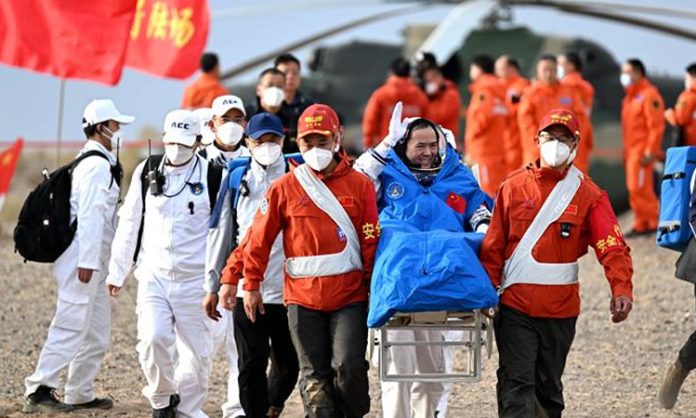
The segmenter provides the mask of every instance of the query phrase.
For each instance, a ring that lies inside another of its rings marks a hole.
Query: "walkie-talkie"
[[[157,167],[153,168],[152,163],[151,140],[152,139],[148,138],[148,171],[147,178],[151,194],[155,196],[163,194],[163,189],[164,179],[160,174]]]

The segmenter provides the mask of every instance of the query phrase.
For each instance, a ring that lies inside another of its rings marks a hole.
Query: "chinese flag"
[[[137,0],[2,0],[0,4],[0,62],[54,75],[63,78],[87,79],[114,86],[119,81],[124,63],[125,55]]]
[[[0,210],[1,210],[13,176],[15,171],[15,170],[23,144],[23,141],[20,137],[11,148],[0,152]]]
[[[129,45],[126,61],[126,66],[155,75],[172,78],[188,78],[198,69],[200,58],[206,45],[209,28],[209,13],[207,0],[137,0],[137,7],[131,31],[131,41]]]

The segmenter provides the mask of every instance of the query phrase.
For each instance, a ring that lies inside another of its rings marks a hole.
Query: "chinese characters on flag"
[[[198,68],[200,57],[206,44],[209,27],[209,15],[207,0],[137,0],[136,10],[130,33],[130,41],[126,61],[127,66],[152,74],[172,78],[189,78]]]

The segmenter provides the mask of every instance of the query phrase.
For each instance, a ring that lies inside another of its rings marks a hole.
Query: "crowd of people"
[[[56,311],[34,373],[26,379],[26,412],[112,408],[113,400],[96,396],[95,379],[110,341],[111,317],[109,296],[117,298],[132,269],[137,282],[137,350],[146,385],[142,391],[156,417],[203,417],[213,359],[218,350],[224,350],[229,373],[227,398],[221,406],[224,417],[279,417],[298,381],[306,417],[363,417],[370,411],[367,315],[371,287],[382,274],[413,275],[415,271],[384,271],[385,247],[395,246],[397,234],[405,230],[430,239],[443,233],[451,239],[447,246],[461,245],[461,234],[475,233],[483,238],[478,258],[492,302],[484,307],[493,320],[499,356],[497,396],[500,417],[561,416],[564,408],[562,377],[580,309],[577,260],[592,247],[611,287],[611,321],[625,321],[632,309],[633,290],[630,252],[606,193],[587,176],[593,141],[591,118],[594,89],[581,75],[582,61],[573,52],[539,57],[533,83],[523,78],[514,57],[478,55],[470,63],[471,99],[467,106],[463,146],[457,150],[462,103],[456,84],[446,79],[430,53],[413,70],[403,57],[392,62],[388,79],[367,101],[363,122],[365,152],[354,162],[343,149],[345,129],[334,109],[301,94],[301,61],[285,53],[259,75],[255,98],[249,104],[220,85],[218,56],[208,53],[201,58],[201,77],[186,89],[181,108],[167,113],[163,128],[164,155],[151,155],[136,167],[122,205],[116,153],[122,142],[121,128],[135,119],[120,112],[110,100],[94,100],[85,107],[82,123],[87,141],[78,156],[95,150],[107,158],[85,158],[74,169],[70,201],[71,219],[78,223],[74,240],[53,266],[59,293]],[[628,189],[636,218],[632,235],[649,233],[657,228],[657,203],[652,184],[652,165],[659,156],[664,121],[685,127],[686,144],[696,144],[696,64],[687,69],[687,90],[668,111],[640,61],[628,60],[622,68],[621,81],[626,90],[622,114]],[[445,417],[447,407],[447,387],[438,383],[381,382],[383,417]],[[385,366],[392,370],[430,372],[443,368],[446,351],[426,346],[392,347]],[[447,335],[430,331],[407,331],[418,341],[440,341]],[[63,370],[68,370],[62,402],[55,394]]]

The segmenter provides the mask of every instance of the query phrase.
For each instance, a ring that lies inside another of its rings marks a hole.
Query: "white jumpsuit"
[[[179,393],[181,400],[176,412],[182,417],[207,417],[202,408],[206,400],[213,347],[211,325],[200,304],[205,294],[203,287],[207,225],[210,217],[210,204],[207,181],[208,161],[196,155],[189,163],[180,167],[164,166],[162,170],[166,178],[164,195],[153,196],[149,191],[146,195],[146,209],[143,228],[142,244],[133,275],[138,279],[137,314],[138,341],[137,348],[141,365],[148,384],[142,392],[155,410],[169,406],[171,394]],[[125,202],[119,212],[119,225],[115,238],[107,283],[122,286],[132,264],[142,212],[141,175],[144,162],[135,169]]]
[[[78,155],[91,150],[101,151],[109,161],[99,156],[91,156],[81,161],[74,170],[70,201],[72,221],[77,219],[77,231],[71,245],[54,263],[53,270],[57,285],[57,300],[56,311],[34,373],[25,379],[26,395],[33,393],[41,384],[55,389],[60,386],[59,373],[68,367],[67,380],[65,386],[65,402],[72,404],[88,403],[95,398],[94,381],[99,371],[102,359],[110,344],[111,318],[110,300],[105,287],[105,281],[115,227],[115,217],[119,196],[119,188],[111,174],[111,164],[116,164],[116,159],[105,147],[93,140],[88,140]],[[90,281],[86,284],[78,280],[78,267],[94,270]]]

